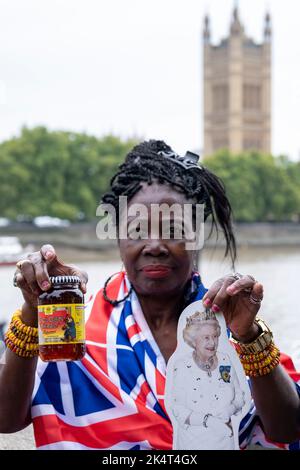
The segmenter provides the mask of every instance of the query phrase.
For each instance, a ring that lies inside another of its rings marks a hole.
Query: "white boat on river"
[[[0,236],[0,266],[6,266],[15,264],[19,260],[25,257],[28,252],[32,251],[33,246],[29,245],[24,248],[23,247],[18,237],[12,236]]]

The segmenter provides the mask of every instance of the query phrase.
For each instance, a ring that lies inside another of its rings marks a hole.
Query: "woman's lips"
[[[145,266],[142,270],[145,276],[149,278],[161,278],[166,277],[170,274],[171,270],[171,268],[167,266],[160,265],[154,266],[155,265],[152,266],[148,265],[150,266]]]

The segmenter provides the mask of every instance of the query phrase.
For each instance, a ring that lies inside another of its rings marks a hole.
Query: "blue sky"
[[[162,138],[180,152],[190,149],[201,149],[203,144],[202,129],[202,22],[205,11],[211,14],[213,38],[216,42],[227,35],[234,0],[0,0],[0,141],[18,133],[22,125],[32,126],[43,124],[52,129],[67,129],[90,132],[99,136],[109,132],[125,137],[135,135],[147,138]],[[275,154],[284,153],[297,160],[300,155],[300,143],[298,117],[300,106],[300,51],[299,30],[300,2],[293,0],[247,0],[239,0],[240,14],[248,34],[258,41],[262,39],[263,19],[267,7],[271,11],[274,31],[273,76],[273,130],[272,149]]]

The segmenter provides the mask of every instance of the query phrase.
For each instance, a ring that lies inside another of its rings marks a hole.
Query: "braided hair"
[[[226,245],[225,256],[230,255],[233,265],[236,257],[236,244],[232,226],[232,209],[226,195],[224,186],[220,179],[206,168],[201,165],[201,171],[188,170],[163,156],[160,152],[174,152],[164,141],[156,140],[149,140],[136,145],[127,155],[124,162],[119,166],[119,170],[110,181],[111,190],[102,196],[102,203],[111,204],[116,210],[116,222],[119,223],[119,196],[127,196],[128,200],[134,196],[142,187],[143,181],[150,185],[155,181],[161,184],[168,183],[182,193],[189,199],[195,199],[197,204],[204,204],[204,221],[211,215],[212,225],[209,237],[215,227],[218,235],[218,225],[224,234]]]

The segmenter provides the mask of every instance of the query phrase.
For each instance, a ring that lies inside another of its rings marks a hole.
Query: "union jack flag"
[[[82,361],[46,363],[39,360],[32,400],[32,418],[37,449],[70,449],[149,450],[153,449],[168,450],[172,449],[172,427],[164,406],[166,363],[156,343],[145,319],[138,299],[134,291],[126,301],[114,307],[105,300],[101,289],[88,303],[86,309],[86,336],[87,352]],[[266,441],[253,405],[250,412],[240,424],[240,446],[244,449],[250,442],[270,447],[279,446]],[[107,285],[107,292],[110,298],[124,298],[130,287],[130,282],[123,270]],[[193,273],[190,291],[192,301],[201,299],[206,291],[202,284],[198,273]],[[295,380],[299,380],[300,376],[294,375]]]

